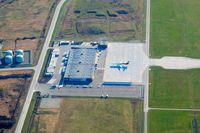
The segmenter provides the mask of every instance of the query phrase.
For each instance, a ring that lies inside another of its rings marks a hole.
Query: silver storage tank
[[[12,50],[6,50],[8,51],[4,51],[4,55],[7,56],[8,55],[12,56],[13,54]]]
[[[6,55],[4,58],[5,63],[7,64],[11,64],[13,60],[13,57],[10,55]]]
[[[20,49],[16,50],[15,51],[15,55],[24,55],[24,51]]]
[[[15,58],[17,63],[20,63],[24,62],[24,58],[23,55],[16,55],[16,57]]]

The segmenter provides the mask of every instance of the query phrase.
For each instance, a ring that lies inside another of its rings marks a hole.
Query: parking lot
[[[55,85],[60,85],[61,83],[63,74],[66,68],[67,63],[67,59],[69,52],[71,48],[70,45],[65,46],[64,44],[63,46],[55,47],[53,47],[59,49],[59,56],[57,58],[57,63],[56,61],[55,69],[53,75],[51,79],[48,83],[48,84]]]

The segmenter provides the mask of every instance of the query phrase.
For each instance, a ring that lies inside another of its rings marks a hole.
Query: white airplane
[[[109,67],[112,68],[117,68],[120,72],[121,68],[123,71],[127,70],[128,67],[126,66],[129,64],[129,60],[128,62],[120,63],[114,63]]]
[[[115,65],[127,65],[131,62],[129,61],[125,62],[117,63],[112,63],[113,67]]]

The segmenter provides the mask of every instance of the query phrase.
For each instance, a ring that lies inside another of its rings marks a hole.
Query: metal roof
[[[69,58],[67,66],[67,70],[66,70],[64,78],[92,78],[94,70],[95,61],[96,53],[96,49],[92,48],[72,48],[70,51]]]

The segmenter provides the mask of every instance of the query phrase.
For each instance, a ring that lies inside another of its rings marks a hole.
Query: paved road
[[[28,70],[33,69],[34,71],[36,67],[21,67],[17,68],[0,68],[0,72],[3,71],[11,71],[24,70]]]
[[[40,84],[39,87],[42,95],[47,94],[51,95],[52,96],[57,96],[62,97],[69,96],[92,97],[99,97],[103,94],[104,95],[109,95],[109,97],[122,98],[128,98],[141,99],[143,96],[143,90],[142,86],[128,87],[121,87],[117,86],[113,87],[109,86],[109,87],[104,86],[100,88],[72,88],[66,87],[68,88],[55,89],[51,90],[48,85],[44,85]]]
[[[160,59],[150,59],[150,65],[153,66],[160,66],[166,69],[185,69],[200,68],[200,59],[196,59],[185,57],[173,57],[168,56],[164,57]]]
[[[171,108],[149,108],[149,110],[154,110],[167,111],[183,111],[194,112],[192,111],[196,112],[200,112],[200,109],[185,109]]]
[[[25,102],[21,113],[20,116],[15,132],[16,133],[21,133],[22,128],[26,117],[26,115],[28,111],[29,106],[34,92],[37,86],[37,83],[40,72],[41,69],[45,58],[46,53],[52,37],[53,32],[55,28],[58,17],[62,6],[66,0],[61,0],[57,6],[51,23],[46,39],[44,45],[39,59],[38,64],[35,68],[35,70],[36,70],[31,83],[29,91],[27,95],[26,100]]]
[[[147,67],[147,69],[145,71],[143,76],[144,76],[145,87],[144,94],[144,133],[147,133],[148,118],[149,102],[149,69],[148,71],[149,67]],[[144,50],[147,56],[149,57],[149,53],[150,41],[150,0],[147,0],[146,15],[146,45],[144,46]]]

